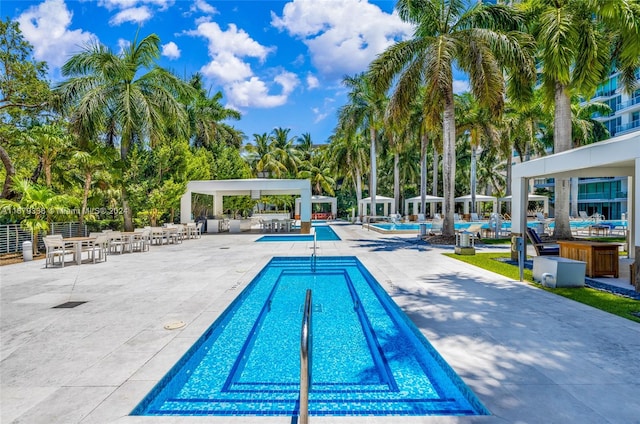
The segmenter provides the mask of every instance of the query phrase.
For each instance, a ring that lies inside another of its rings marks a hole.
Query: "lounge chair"
[[[547,243],[543,243],[539,236],[535,230],[531,228],[527,228],[526,231],[528,237],[532,244],[535,249],[538,256],[559,256],[559,247],[557,244]]]
[[[429,230],[429,235],[440,235],[442,234],[443,224],[443,220],[438,220],[434,219],[431,223],[431,227]]]
[[[475,222],[481,221],[481,219],[477,213],[470,213],[470,221]]]

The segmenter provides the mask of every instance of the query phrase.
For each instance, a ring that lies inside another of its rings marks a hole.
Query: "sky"
[[[347,91],[341,83],[345,76],[353,76],[364,71],[375,57],[397,41],[411,37],[413,29],[408,23],[402,22],[394,11],[395,1],[353,0],[300,0],[282,1],[260,0],[0,0],[0,17],[18,21],[24,37],[33,45],[35,59],[48,62],[50,81],[54,84],[63,80],[59,69],[72,56],[98,41],[116,53],[133,40],[154,33],[160,38],[162,55],[157,64],[186,79],[198,72],[204,76],[205,86],[212,95],[219,91],[223,94],[222,102],[225,107],[237,110],[242,114],[241,120],[227,122],[245,134],[247,142],[252,142],[254,134],[270,133],[275,128],[290,128],[290,137],[296,137],[309,133],[314,144],[326,143],[335,129],[339,109],[347,103]],[[464,76],[456,76],[455,92],[469,89]]]

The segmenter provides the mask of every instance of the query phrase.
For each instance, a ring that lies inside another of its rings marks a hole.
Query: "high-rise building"
[[[640,131],[640,69],[636,71],[637,89],[631,93],[626,93],[618,82],[619,73],[615,72],[605,81],[599,85],[594,96],[590,101],[596,101],[604,103],[610,106],[611,112],[605,116],[597,114],[592,118],[603,123],[612,137],[635,131]],[[628,210],[628,182],[627,177],[613,177],[604,178],[580,178],[578,185],[578,211],[584,211],[589,215],[596,213],[603,215],[608,219],[620,219],[626,215]],[[553,189],[553,179],[549,180],[536,180],[533,185],[538,188]]]

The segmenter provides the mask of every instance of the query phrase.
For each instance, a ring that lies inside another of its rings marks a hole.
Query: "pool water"
[[[487,410],[355,257],[319,257],[312,273],[310,257],[274,257],[134,410],[131,415],[282,415],[293,416],[298,414],[300,366],[300,330],[306,290],[312,289],[311,376],[309,411],[310,416],[332,415],[487,415]]]
[[[256,240],[258,242],[276,242],[299,241],[313,241],[313,235],[307,234],[279,234],[277,235],[266,235]],[[337,241],[341,240],[340,238],[330,226],[326,225],[314,225],[313,227],[315,231],[317,241]]]

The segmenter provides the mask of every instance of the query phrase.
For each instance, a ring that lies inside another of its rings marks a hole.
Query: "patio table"
[[[82,249],[83,245],[87,244],[90,242],[95,241],[96,237],[89,237],[84,236],[80,237],[73,237],[63,238],[63,241],[65,244],[73,246],[74,250],[74,255],[77,265],[80,265],[82,262]]]

